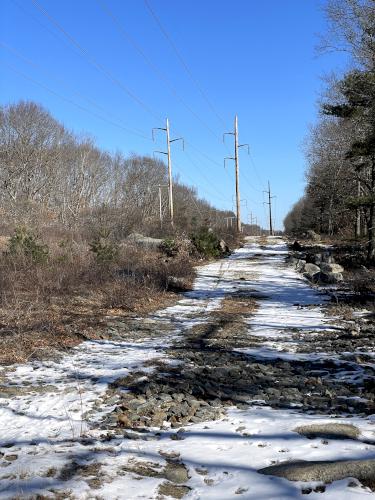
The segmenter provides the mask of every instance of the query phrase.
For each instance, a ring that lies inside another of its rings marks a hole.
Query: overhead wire
[[[35,6],[49,21],[52,24],[68,39],[70,43],[78,49],[89,62],[94,67],[100,72],[106,76],[111,82],[117,86],[148,113],[156,119],[161,119],[158,115],[132,91],[92,56],[68,31],[64,29],[52,15],[40,4],[38,0],[30,0]]]
[[[87,97],[86,95],[71,87],[72,86],[62,79],[54,76],[49,75],[50,78],[60,84],[67,88],[70,88],[71,92],[79,97],[95,108],[113,116],[118,122],[120,124],[128,131],[146,139],[152,140],[144,134],[143,131],[136,129],[132,129],[126,124],[122,121],[122,119],[116,116],[111,112]],[[22,54],[12,47],[0,40],[0,46],[8,51],[30,66],[48,74],[44,68],[38,64],[22,55]]]
[[[226,126],[225,122],[216,110],[209,99],[196,78],[194,76],[188,65],[185,60],[182,56],[171,36],[169,34],[152,8],[148,0],[143,0],[146,7],[155,21],[159,29],[167,40],[170,45],[175,53],[181,64],[184,68],[190,79],[200,92],[202,96],[213,112],[222,125]],[[249,179],[245,176],[244,177],[252,189],[257,190],[252,185]],[[257,175],[260,179],[259,173],[256,171]],[[254,165],[254,169],[256,169],[255,164]],[[262,185],[262,181],[259,183]]]
[[[148,65],[161,80],[168,85],[169,89],[172,93],[204,127],[217,139],[217,135],[206,123],[186,102],[179,94],[177,90],[174,86],[158,66],[154,64],[144,51],[124,27],[120,21],[117,18],[113,12],[103,0],[96,0],[96,2],[112,21],[127,42],[131,44],[140,55],[141,55]],[[201,152],[206,158],[213,163],[219,164],[210,158],[205,154]],[[186,141],[187,144],[191,147],[192,145]]]
[[[75,40],[73,36],[69,34],[47,10],[36,0],[30,0],[36,7],[67,39],[70,43],[72,45],[79,50],[82,55],[99,71],[105,75],[113,84],[115,84],[125,91],[127,95],[137,102],[141,107],[158,120],[162,118],[156,114],[139,98],[131,91],[119,80],[110,73],[106,68],[96,61],[96,59],[83,47]],[[190,142],[190,147],[196,150],[210,161],[217,164],[217,162],[201,151],[197,148],[192,146]]]
[[[121,125],[108,119],[89,109],[56,92],[47,86],[39,82],[31,77],[20,71],[18,69],[7,63],[1,63],[4,65],[27,80],[28,80],[52,94],[82,110],[90,114],[103,121],[121,129],[127,132],[140,137],[143,139],[150,140],[147,136],[139,134],[133,130],[127,129]]]
[[[90,64],[103,74],[114,84],[121,88],[128,96],[134,100],[144,109],[155,118],[160,119],[160,117],[156,114],[137,96],[130,90],[119,80],[114,76],[102,65],[80,44],[76,41],[72,35],[60,25],[54,17],[36,0],[31,0],[37,9],[46,17],[48,21],[58,29],[75,49],[78,49],[79,52],[75,51],[86,58]],[[114,126],[121,128],[127,132],[137,135],[145,139],[149,139],[144,135],[129,129],[92,111],[81,105],[63,96],[13,67],[9,65],[10,69],[19,74],[26,79],[43,88],[54,95],[88,113]],[[186,140],[190,148],[196,151],[206,159],[216,166],[222,166],[215,160]],[[43,25],[51,33],[55,34]],[[192,109],[191,111],[198,117]],[[20,5],[15,2],[18,6]],[[187,105],[190,110],[191,108]],[[228,176],[229,174],[225,171]]]
[[[162,70],[156,65],[152,61],[129,33],[125,29],[122,24],[117,18],[113,12],[103,0],[96,0],[96,2],[103,11],[111,20],[123,37],[143,58],[151,69],[158,77],[162,81],[168,86],[169,90],[174,96],[212,135],[216,138],[217,136],[210,126],[198,115],[180,95],[175,87]]]
[[[221,123],[225,126],[225,122],[208,98],[205,92],[202,87],[194,76],[188,65],[182,56],[176,45],[156,14],[152,8],[148,0],[144,0],[144,4],[159,28],[159,29],[166,39],[172,48],[178,59],[191,80],[196,87],[207,104],[213,113]]]

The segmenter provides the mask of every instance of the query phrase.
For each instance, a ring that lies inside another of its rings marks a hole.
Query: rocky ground
[[[371,313],[331,305],[329,296],[314,288],[285,261],[288,251],[281,239],[271,239],[267,242],[251,240],[230,258],[201,268],[194,288],[180,303],[141,320],[135,317],[125,322],[120,319],[111,321],[112,339],[82,344],[62,360],[38,362],[3,371],[3,397],[0,412],[0,424],[4,430],[0,445],[3,461],[0,471],[0,498],[217,498],[305,498],[353,499],[373,495],[375,476],[374,379],[374,331]]]

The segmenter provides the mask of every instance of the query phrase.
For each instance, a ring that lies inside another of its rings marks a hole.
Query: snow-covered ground
[[[375,447],[367,442],[375,439],[375,418],[331,418],[336,423],[352,423],[362,431],[362,440],[334,440],[308,439],[292,431],[296,426],[330,421],[329,417],[254,406],[244,410],[232,408],[224,419],[186,426],[182,440],[170,439],[176,431],[162,430],[157,438],[151,432],[149,440],[124,438],[121,433],[109,440],[96,424],[103,415],[113,410],[116,402],[103,398],[109,383],[138,369],[150,371],[148,360],[162,358],[168,362],[168,346],[193,325],[203,322],[208,312],[220,307],[220,301],[228,294],[242,290],[251,290],[263,297],[259,302],[259,307],[249,321],[249,334],[265,339],[261,347],[245,351],[254,356],[296,358],[304,354],[295,353],[295,342],[289,332],[295,330],[311,333],[336,329],[324,315],[320,305],[326,298],[283,262],[287,249],[282,239],[273,238],[264,249],[253,239],[226,260],[215,262],[200,268],[194,289],[177,304],[149,317],[156,329],[167,333],[125,342],[97,341],[85,342],[57,361],[36,361],[10,369],[5,367],[0,373],[6,388],[0,399],[0,498],[29,498],[41,494],[49,497],[87,499],[92,498],[117,499],[158,498],[157,488],[163,480],[159,477],[144,477],[124,470],[132,459],[165,465],[164,453],[179,453],[191,477],[185,484],[191,488],[185,499],[222,499],[241,498],[257,500],[270,499],[305,498],[301,491],[301,484],[259,474],[258,469],[283,460],[326,460],[350,458],[375,458]],[[349,485],[346,479],[329,484],[324,493],[311,492],[307,498],[342,500],[375,496],[370,490]]]

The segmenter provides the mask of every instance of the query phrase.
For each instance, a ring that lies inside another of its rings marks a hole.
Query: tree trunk
[[[369,261],[375,261],[375,203],[373,200],[369,207],[368,230],[368,248],[367,257]],[[371,173],[371,196],[373,199],[375,192],[375,157],[372,158]]]
[[[375,259],[375,206],[373,203],[370,207],[369,211],[368,230],[368,248],[367,257],[369,261],[374,261]]]

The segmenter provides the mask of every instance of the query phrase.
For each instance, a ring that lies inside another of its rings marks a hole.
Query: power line
[[[147,136],[141,135],[114,122],[98,114],[75,102],[70,99],[63,96],[51,89],[45,85],[35,80],[24,73],[15,68],[11,65],[6,63],[2,63],[16,73],[17,73],[27,80],[28,80],[46,90],[52,94],[86,112],[106,122],[127,132],[138,136],[144,139],[150,140]]]
[[[147,111],[151,115],[159,120],[160,118],[157,114],[153,113],[151,109],[136,96],[125,86],[99,63],[98,63],[94,57],[90,55],[88,51],[77,42],[47,11],[45,8],[43,8],[37,0],[31,0],[38,10],[65,36],[72,46],[79,50],[89,62],[92,65],[99,71],[105,75],[110,81],[118,86]],[[190,143],[188,143],[190,147],[194,149],[209,161],[212,163],[220,166],[219,163],[211,158],[205,153],[201,151]]]
[[[183,104],[188,111],[215,137],[217,137],[216,133],[212,129],[187,103],[179,94],[176,88],[160,68],[152,62],[152,61],[129,33],[124,28],[117,18],[103,0],[95,0],[100,7],[112,21],[125,40],[140,54],[147,64],[158,77],[162,81],[168,86],[169,90],[179,102]]]
[[[54,76],[48,76],[58,83],[68,88],[70,87],[70,91],[88,103],[92,106],[110,115],[114,116],[119,123],[127,130],[131,133],[148,140],[150,139],[141,131],[136,129],[131,129],[125,124],[121,121],[123,120],[117,117],[103,107],[98,104],[90,99],[84,94],[78,91],[73,88],[63,80]],[[12,53],[21,60],[30,66],[39,70],[47,74],[50,74],[38,64],[32,61],[21,54],[15,49],[4,42],[0,41],[0,46],[5,49]]]
[[[67,32],[58,22],[54,17],[50,15],[46,9],[36,0],[31,0],[37,9],[68,39],[70,43],[78,49],[90,63],[94,67],[103,74],[113,83],[121,89],[132,99],[153,117],[159,120],[161,118],[151,110],[147,104],[146,104],[137,96],[133,92],[102,65],[82,46],[76,41],[74,37]]]
[[[130,97],[134,100],[152,116],[157,116],[148,106],[102,65],[81,45],[57,22],[37,0],[31,0],[37,9],[47,18],[49,22],[57,28],[64,36],[77,53],[77,48],[80,55],[85,57],[92,66],[97,70],[103,74],[114,84],[118,86]],[[8,66],[14,71],[35,84],[40,86],[56,96],[86,112],[87,112],[108,123],[145,139],[148,139],[145,135],[131,130],[90,110],[59,94],[46,86],[26,75],[16,69]],[[189,146],[203,156],[207,160],[217,166],[221,166],[220,163],[210,157],[189,142]],[[94,104],[86,98],[84,99],[96,107],[99,106]],[[192,110],[191,110],[201,122],[200,117]],[[47,28],[45,28],[55,36],[57,36]],[[78,92],[74,91],[77,95],[81,95]],[[225,170],[226,175],[230,175]],[[191,109],[187,104],[186,106]]]
[[[265,184],[264,180],[261,176],[256,166],[255,162],[251,153],[250,151],[250,160],[255,172],[257,176],[259,181],[260,181],[261,186],[265,186]]]
[[[148,0],[144,0],[144,4],[148,10],[158,26],[160,30],[169,43],[176,55],[178,59],[188,75],[190,79],[197,88],[205,101],[211,110],[215,115],[222,125],[226,126],[226,124],[222,117],[218,113],[201,86],[195,77],[179,51],[176,45],[164,27],[154,11],[149,4]]]

